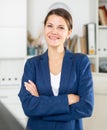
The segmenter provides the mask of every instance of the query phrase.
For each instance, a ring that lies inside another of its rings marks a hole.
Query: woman
[[[82,54],[74,54],[68,51],[64,46],[65,41],[70,37],[72,30],[72,18],[69,12],[61,8],[57,8],[59,9],[54,9],[49,12],[46,17],[44,21],[44,33],[46,40],[48,48],[44,54],[28,59],[25,65],[22,81],[21,89],[19,93],[20,101],[21,99],[23,109],[28,118],[27,128],[30,130],[82,130],[82,118],[92,116],[94,95],[93,92],[93,83],[89,60],[86,55]]]

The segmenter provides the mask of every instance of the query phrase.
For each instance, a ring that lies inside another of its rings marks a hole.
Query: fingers
[[[28,83],[25,83],[25,87],[27,91],[29,91],[33,96],[34,94],[32,88],[30,87]]]
[[[76,103],[80,100],[80,97],[78,95],[72,94],[68,94],[68,101],[69,105]]]
[[[30,79],[28,82],[24,82],[25,87],[27,91],[29,91],[32,95],[37,96],[39,96],[36,86]]]
[[[32,85],[32,87],[36,88],[36,85],[30,80],[27,81]]]

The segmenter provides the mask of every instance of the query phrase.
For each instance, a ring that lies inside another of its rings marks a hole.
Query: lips
[[[56,40],[60,38],[59,37],[53,36],[49,36],[48,38],[52,40]]]

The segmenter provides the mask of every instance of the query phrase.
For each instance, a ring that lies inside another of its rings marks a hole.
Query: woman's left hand
[[[24,82],[25,87],[27,91],[28,91],[34,96],[35,96],[39,97],[39,93],[38,93],[36,85],[30,80],[28,82]]]

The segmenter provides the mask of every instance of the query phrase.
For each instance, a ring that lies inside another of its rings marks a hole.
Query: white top
[[[55,75],[51,73],[50,72],[51,80],[51,84],[54,95],[55,96],[57,96],[59,92],[60,83],[60,79],[61,73],[57,74],[59,75]]]

